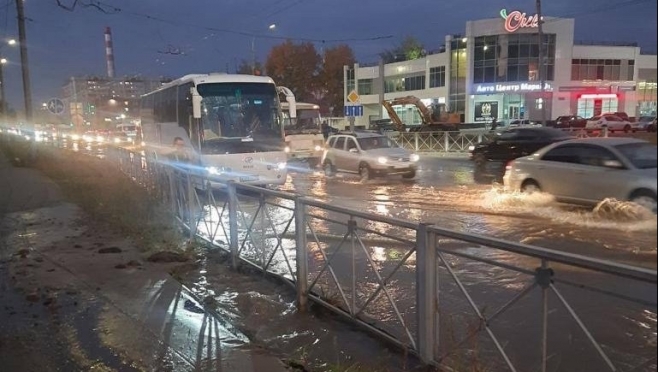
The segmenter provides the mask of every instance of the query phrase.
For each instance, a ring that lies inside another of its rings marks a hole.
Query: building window
[[[347,90],[348,94],[356,88],[355,85],[355,71],[353,68],[347,70]]]
[[[460,39],[451,40],[450,63],[450,70],[449,77],[450,81],[447,111],[454,113],[465,114],[466,98],[466,72],[468,68],[467,59],[467,43],[465,43]]]
[[[385,85],[385,93],[400,92],[417,90],[421,90],[425,89],[425,76],[423,73],[422,75],[398,76],[386,78]]]
[[[369,95],[373,94],[373,79],[362,79],[358,81],[358,94],[363,95]]]
[[[446,79],[445,74],[446,74],[446,70],[445,66],[441,66],[439,67],[434,67],[430,68],[430,81],[429,86],[430,88],[443,87],[445,86]]]
[[[604,59],[573,59],[572,64],[571,75],[572,81],[594,81],[598,80],[611,81],[634,80],[634,61],[632,60]],[[624,65],[628,66],[627,69],[626,78],[622,75]]]
[[[474,83],[485,83],[531,81],[540,81],[540,71],[539,54],[540,50],[538,36],[534,34],[511,34],[505,35],[478,37],[474,39],[474,63],[473,67]],[[555,51],[556,35],[546,33],[544,42],[545,46],[546,62],[543,70],[545,74],[544,79],[550,81],[554,80]]]

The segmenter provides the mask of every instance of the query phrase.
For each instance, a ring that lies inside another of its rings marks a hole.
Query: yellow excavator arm
[[[422,123],[421,128],[425,128],[429,129],[433,128],[437,128],[441,130],[458,130],[459,119],[459,115],[455,114],[448,114],[448,118],[443,118],[442,113],[438,113],[438,121],[436,121],[431,110],[418,98],[414,96],[407,96],[381,102],[388,113],[397,130],[401,132],[406,131],[406,125],[401,120],[393,108],[394,106],[403,105],[415,105],[419,111]]]

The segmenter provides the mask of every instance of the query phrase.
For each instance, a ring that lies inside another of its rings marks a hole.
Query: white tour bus
[[[124,123],[116,125],[116,131],[124,133],[126,135],[131,138],[135,138],[137,135],[137,126],[134,124],[129,124]]]
[[[224,182],[233,181],[257,185],[279,185],[286,182],[287,172],[282,112],[275,83],[271,78],[246,75],[219,74],[189,75],[167,84],[161,88],[142,97],[141,104],[141,125],[144,144],[148,152],[166,158],[174,153],[173,143],[176,138],[182,138],[185,143],[185,153],[189,155],[190,168],[211,176]]]
[[[307,160],[311,167],[317,166],[322,158],[325,139],[321,131],[322,119],[320,112],[320,108],[317,104],[294,102],[294,97],[292,98],[293,104],[289,104],[292,93],[286,95],[287,102],[281,102],[284,118],[284,124],[286,147],[285,149],[291,159]],[[279,87],[279,92],[284,92],[287,88]]]

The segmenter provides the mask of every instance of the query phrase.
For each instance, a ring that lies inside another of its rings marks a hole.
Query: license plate
[[[256,176],[246,176],[242,177],[239,177],[239,181],[242,182],[248,182],[257,181],[259,178]]]

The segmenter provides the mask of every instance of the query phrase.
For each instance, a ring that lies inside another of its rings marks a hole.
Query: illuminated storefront
[[[358,80],[352,86],[360,86],[360,79],[367,79],[374,89],[362,92],[361,98],[370,118],[387,118],[380,101],[411,95],[423,99],[444,100],[447,111],[461,114],[464,122],[470,123],[520,119],[539,120],[543,118],[550,120],[562,115],[590,117],[607,112],[626,112],[630,117],[656,115],[658,78],[656,54],[646,55],[634,43],[575,43],[575,19],[543,17],[544,43],[539,42],[538,28],[539,20],[535,14],[513,9],[502,9],[494,18],[467,22],[464,34],[447,36],[441,49],[418,59],[387,64],[347,67]],[[418,124],[420,119],[411,107],[395,108],[408,124]],[[540,45],[543,45],[544,64],[540,63]]]

